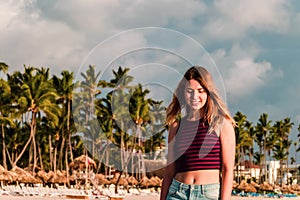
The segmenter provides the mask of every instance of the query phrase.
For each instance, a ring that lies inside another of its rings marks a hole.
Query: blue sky
[[[295,140],[298,133],[297,129],[300,123],[300,78],[300,55],[300,2],[295,0],[274,0],[270,1],[252,0],[185,1],[177,0],[157,0],[149,1],[138,0],[128,1],[104,0],[100,1],[92,0],[83,1],[79,0],[13,0],[15,1],[0,1],[0,42],[0,59],[10,66],[10,72],[23,69],[23,64],[38,67],[49,67],[54,74],[60,73],[64,69],[76,72],[82,70],[81,65],[94,64],[104,73],[109,67],[100,66],[103,60],[111,66],[122,64],[133,67],[135,74],[145,85],[156,82],[164,86],[157,90],[167,96],[184,70],[179,67],[186,64],[183,58],[187,58],[194,63],[201,64],[202,59],[207,65],[207,58],[201,49],[193,46],[192,39],[206,50],[216,65],[222,80],[227,103],[232,113],[240,111],[247,115],[249,120],[256,123],[261,113],[267,113],[272,121],[280,120],[289,116],[295,125],[292,134]],[[140,47],[149,47],[152,40],[157,46],[163,50],[153,50],[133,51]],[[150,32],[145,33],[143,27],[157,27],[155,34],[151,36]],[[141,29],[131,34],[123,31]],[[172,54],[173,50],[179,54]],[[125,50],[130,53],[124,55]],[[170,50],[165,53],[164,49]]]

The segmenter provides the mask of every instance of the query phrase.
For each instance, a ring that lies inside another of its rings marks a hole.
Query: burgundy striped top
[[[196,170],[211,169],[221,169],[221,149],[220,138],[213,132],[209,134],[208,133],[209,124],[202,119],[198,121],[189,121],[184,118],[181,120],[179,128],[176,135],[174,148],[176,163],[176,172],[183,172]]]

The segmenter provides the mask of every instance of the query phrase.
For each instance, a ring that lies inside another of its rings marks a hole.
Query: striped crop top
[[[176,172],[184,172],[197,170],[210,169],[221,169],[221,149],[220,138],[213,132],[209,134],[208,133],[209,124],[202,119],[195,121],[189,121],[184,118],[180,122],[180,124],[176,135],[174,147],[176,170]]]

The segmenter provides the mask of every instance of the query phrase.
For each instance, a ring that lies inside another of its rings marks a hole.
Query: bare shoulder
[[[175,121],[170,125],[169,130],[169,141],[171,141],[176,135],[180,122],[177,120]]]
[[[227,119],[225,119],[223,123],[223,125],[221,131],[221,136],[235,136],[234,127],[231,120]]]

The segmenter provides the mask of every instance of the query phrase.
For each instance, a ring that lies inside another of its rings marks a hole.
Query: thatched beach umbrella
[[[146,176],[142,177],[142,178],[139,183],[141,187],[146,187],[147,189],[150,185],[150,179]]]
[[[110,181],[106,179],[104,175],[102,174],[96,174],[95,177],[95,179],[99,185],[109,185],[110,183]]]
[[[110,183],[116,185],[119,178],[120,177],[119,184],[118,182],[118,184],[122,186],[128,186],[128,184],[127,180],[123,177],[121,176],[121,177],[119,176],[122,175],[118,172],[116,172],[113,177],[110,181]]]
[[[234,189],[238,187],[240,185],[235,181],[233,181],[233,185],[232,188],[234,188]]]
[[[94,160],[89,157],[85,155],[82,155],[74,159],[74,161],[69,164],[69,168],[77,170],[78,169],[82,170],[86,168],[87,166],[91,166],[95,169],[96,168],[96,164]]]
[[[6,171],[7,171],[0,163],[0,173]]]
[[[14,177],[14,175],[7,170],[1,165],[0,166],[0,181],[12,182]]]
[[[253,181],[251,181],[250,184],[254,186],[256,188],[260,188],[260,185]]]
[[[290,186],[285,185],[281,187],[281,192],[284,194],[296,194],[297,192],[293,190]]]
[[[123,177],[121,177],[119,181],[119,185],[122,186],[127,187],[128,185],[128,181]]]
[[[291,185],[290,188],[295,191],[300,191],[300,186],[297,184],[293,185]]]
[[[274,187],[267,182],[263,182],[265,183],[261,184],[259,189],[265,191],[273,191],[274,189]]]
[[[249,184],[245,181],[243,180],[237,188],[246,192],[257,192],[256,188],[251,184]]]
[[[39,172],[38,170],[37,177],[43,181],[43,183],[47,183],[50,178],[52,178],[49,176],[51,175],[46,172],[42,170],[40,171]]]
[[[28,172],[16,166],[14,167],[10,170],[10,171],[17,174],[17,176],[14,181],[16,181],[22,183],[31,183],[35,184],[36,183],[40,183],[40,181],[34,177]]]
[[[113,175],[113,177],[114,178],[110,179],[110,183],[116,185],[118,178],[120,175],[120,174],[121,173],[117,172]]]
[[[0,172],[0,181],[12,182],[13,180],[13,178],[9,172],[10,171],[2,171],[4,172]]]
[[[152,176],[149,181],[150,182],[150,186],[159,187],[163,186],[162,185],[162,180],[157,176],[153,177],[155,176]]]
[[[129,185],[135,186],[138,185],[138,182],[134,176],[129,176],[127,179]]]
[[[67,180],[65,172],[61,172],[60,170],[57,170],[56,173],[52,172],[53,171],[49,172],[49,175],[52,177],[49,179],[48,180],[49,183],[66,184],[67,182]]]

